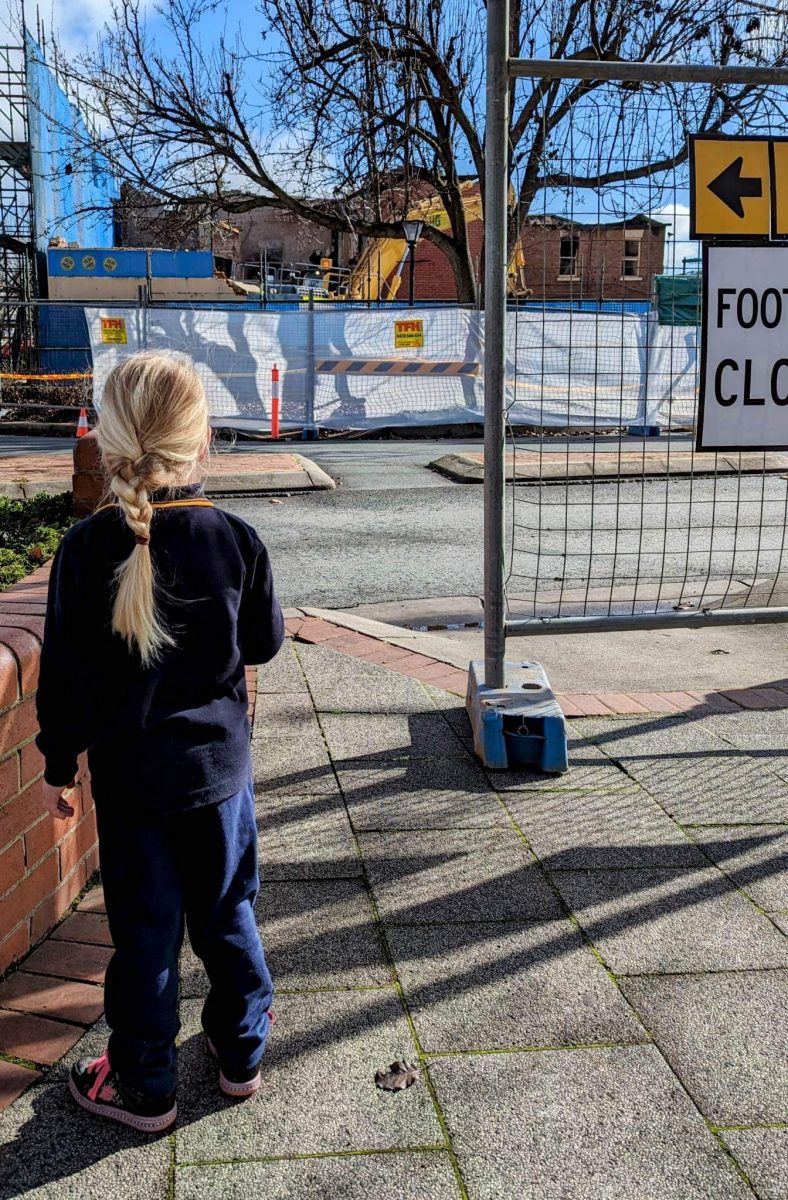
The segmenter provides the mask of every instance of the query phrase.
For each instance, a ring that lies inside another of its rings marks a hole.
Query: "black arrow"
[[[742,177],[743,156],[739,156],[730,164],[711,182],[707,185],[710,191],[740,218],[744,218],[743,197],[762,197],[762,180],[757,177]]]

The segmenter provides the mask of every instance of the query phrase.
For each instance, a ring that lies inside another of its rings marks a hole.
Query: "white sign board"
[[[788,247],[766,246],[711,245],[704,251],[702,354],[697,449],[710,451],[788,449]]]

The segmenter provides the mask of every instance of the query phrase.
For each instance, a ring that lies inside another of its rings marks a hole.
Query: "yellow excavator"
[[[382,238],[367,241],[352,271],[349,287],[350,298],[361,300],[396,300],[402,279],[409,252],[409,245],[404,239]],[[419,202],[407,214],[407,220],[420,220],[438,229],[450,229],[449,217],[440,197],[436,195]],[[508,288],[511,295],[521,296],[529,294],[525,282],[525,258],[521,243],[518,239],[508,265]],[[466,220],[470,223],[483,218],[481,196],[475,183],[470,181],[461,185]]]

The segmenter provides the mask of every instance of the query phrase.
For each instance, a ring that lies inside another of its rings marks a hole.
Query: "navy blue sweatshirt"
[[[152,498],[157,502],[182,502],[154,510],[150,547],[157,579],[159,612],[176,642],[148,669],[111,628],[114,571],[133,549],[134,538],[118,508],[106,508],[74,526],[63,540],[52,566],[37,702],[40,733],[36,742],[46,760],[45,779],[54,786],[68,785],[77,771],[77,756],[87,749],[94,793],[98,803],[130,805],[136,812],[172,812],[226,799],[248,784],[250,766],[245,665],[264,663],[274,656],[283,642],[284,626],[265,547],[253,529],[241,519],[208,504],[198,484]]]

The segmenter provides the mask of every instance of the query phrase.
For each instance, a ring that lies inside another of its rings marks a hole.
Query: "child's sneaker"
[[[82,1058],[70,1069],[69,1086],[72,1095],[78,1104],[94,1114],[129,1125],[142,1132],[155,1133],[168,1129],[176,1120],[177,1110],[174,1093],[162,1098],[153,1099],[140,1096],[124,1087],[114,1069],[112,1069],[106,1052],[98,1058]]]
[[[220,1063],[219,1076],[219,1082],[220,1090],[227,1096],[238,1099],[249,1098],[259,1090],[262,1082],[259,1062],[257,1065],[243,1072],[226,1072]],[[205,1038],[209,1053],[218,1061],[218,1054],[212,1042],[206,1033]],[[272,1009],[268,1011],[269,1024],[273,1024],[275,1020],[275,1015]]]

